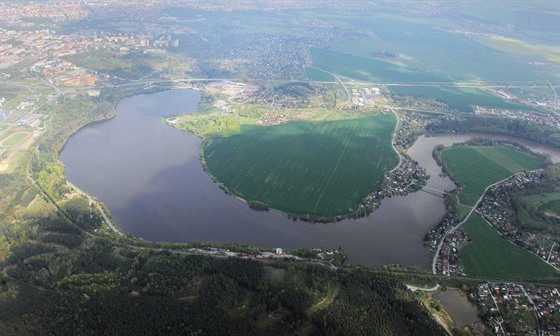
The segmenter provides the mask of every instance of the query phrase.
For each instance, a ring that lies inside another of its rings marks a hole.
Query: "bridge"
[[[449,193],[446,191],[444,191],[436,189],[429,187],[425,186],[420,190],[422,191],[435,196],[437,197],[444,198],[444,195]]]

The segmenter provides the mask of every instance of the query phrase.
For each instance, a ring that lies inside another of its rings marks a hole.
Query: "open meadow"
[[[511,148],[486,146],[466,146],[464,147],[457,147],[444,150],[442,155],[449,171],[463,187],[458,196],[461,203],[470,206],[474,205],[487,187],[518,172],[538,169],[542,163],[540,159],[527,153],[522,152]]]
[[[305,70],[308,77],[310,81],[325,82],[333,82],[337,80],[329,73],[312,67],[306,67]]]
[[[524,205],[537,211],[542,214],[546,215],[555,216],[560,216],[560,193],[556,192],[550,193],[543,193],[531,195],[523,196],[522,201]]]
[[[483,107],[488,107],[502,109],[525,109],[520,105],[509,103],[502,98],[476,88],[472,88],[443,86],[416,86],[391,86],[390,89],[392,93],[408,95],[420,95],[429,98],[438,99],[446,103],[450,109],[468,113],[473,112],[473,106],[477,105]]]
[[[445,82],[451,82],[450,79],[444,76],[415,69],[379,60],[357,56],[341,52],[315,48],[311,48],[311,54],[313,58],[313,63],[316,68],[348,77],[361,80],[374,82],[378,81],[404,83]]]
[[[523,228],[530,230],[543,231],[552,235],[556,235],[560,234],[560,228],[557,223],[557,219],[560,217],[560,193],[556,192],[552,192],[550,193],[541,193],[521,196],[521,205],[518,210],[519,212],[519,220]]]
[[[527,230],[534,231],[543,231],[548,232],[552,234],[555,233],[556,226],[549,223],[545,221],[535,218],[530,214],[526,208],[522,207],[519,210],[519,220],[522,227]]]
[[[464,225],[472,241],[460,251],[460,257],[464,266],[465,272],[470,276],[475,276],[486,277],[494,279],[533,279],[554,277],[557,273],[552,267],[533,254],[507,241],[479,215],[474,213]]]
[[[378,114],[371,117],[349,120],[314,122],[297,121],[269,127],[243,125],[239,134],[226,137],[211,137],[204,145],[204,156],[209,172],[232,193],[249,201],[258,201],[286,213],[312,218],[329,217],[349,214],[357,211],[359,202],[369,193],[378,189],[381,185],[384,174],[398,163],[398,156],[391,146],[391,139],[396,121],[392,114]]]

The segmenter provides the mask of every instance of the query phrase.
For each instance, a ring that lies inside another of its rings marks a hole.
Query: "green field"
[[[548,232],[552,234],[558,234],[559,230],[558,225],[545,218],[550,217],[556,217],[560,216],[560,193],[556,192],[551,193],[542,193],[522,196],[521,199],[522,207],[521,205],[519,218],[524,228],[535,230],[540,230]],[[535,214],[535,210],[539,217],[534,217],[531,213]]]
[[[537,208],[537,210],[545,214],[551,214],[555,216],[560,216],[560,199],[555,199],[557,200],[552,200],[543,204]]]
[[[470,206],[474,205],[481,195],[484,190],[490,185],[521,171],[538,169],[542,163],[540,159],[527,153],[509,148],[502,147],[480,146],[466,146],[464,147],[457,147],[444,150],[442,155],[450,173],[461,183],[463,184],[463,188],[458,196],[461,203]]]
[[[505,109],[523,109],[523,106],[509,103],[503,99],[499,97],[475,88],[447,87],[421,86],[391,86],[390,89],[392,93],[399,93],[407,95],[419,95],[435,99],[439,99],[446,103],[450,108],[462,112],[473,112],[472,106],[479,105],[477,106]]]
[[[361,200],[369,193],[380,187],[384,173],[398,164],[398,156],[391,146],[391,139],[396,121],[392,114],[379,114],[366,118],[347,120],[315,122],[297,121],[275,126],[241,126],[241,133],[227,137],[213,137],[204,144],[204,158],[210,173],[226,186],[229,191],[249,201],[260,201],[283,212],[300,216],[309,215],[316,218],[343,215],[355,212]]]
[[[352,26],[361,31],[368,31],[367,36],[353,39],[342,37],[335,38],[330,46],[331,50],[338,51],[366,58],[373,58],[386,52],[397,55],[397,57],[381,59],[431,73],[444,74],[457,80],[509,81],[526,80],[538,80],[542,79],[532,70],[540,70],[535,66],[531,66],[523,57],[516,54],[495,49],[492,44],[482,44],[475,39],[459,34],[451,32],[444,26],[439,26],[435,21],[423,22],[402,16],[385,17],[376,14],[369,16],[352,16],[339,19],[347,25]],[[543,60],[533,53],[530,57],[534,60]]]
[[[366,81],[376,81],[405,83],[414,82],[422,83],[423,82],[450,82],[450,79],[444,76],[390,63],[383,61],[351,55],[349,54],[325,49],[311,48],[311,52],[314,67],[333,73],[348,77]]]
[[[473,241],[467,245],[460,251],[460,255],[466,274],[473,276],[477,276],[490,278],[511,279],[527,279],[548,278],[553,277],[557,274],[554,269],[539,258],[527,251],[505,240],[496,230],[486,223],[484,219],[474,212],[464,226]]]
[[[548,213],[552,215],[560,216],[560,193],[555,192],[553,193],[546,193],[531,195],[523,196],[522,201],[525,206],[536,209],[540,213],[544,214]]]
[[[122,56],[117,56],[104,51],[89,51],[84,53],[68,56],[68,60],[79,66],[127,79],[138,79],[151,74],[154,70],[149,62],[150,58],[143,55],[142,54],[132,53]]]
[[[549,223],[533,218],[526,208],[522,207],[519,210],[519,219],[523,228],[530,230],[546,231],[547,232],[554,233],[554,226]]]
[[[308,77],[310,81],[327,82],[333,82],[337,80],[329,73],[312,67],[306,67],[305,70]]]

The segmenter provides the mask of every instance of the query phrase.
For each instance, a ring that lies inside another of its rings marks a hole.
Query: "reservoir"
[[[434,293],[434,298],[440,301],[445,309],[451,316],[454,322],[457,327],[462,327],[473,324],[480,321],[477,314],[477,309],[459,289],[448,289],[445,291],[441,291],[435,294]]]
[[[445,214],[443,199],[425,192],[418,192],[407,196],[384,199],[379,208],[368,217],[325,224],[294,221],[275,211],[261,212],[252,210],[244,203],[224,193],[203,170],[199,158],[200,139],[194,135],[163,124],[161,118],[196,111],[200,94],[194,90],[171,90],[126,98],[118,104],[116,116],[112,119],[87,125],[69,139],[60,155],[68,179],[80,188],[105,203],[110,209],[114,220],[125,232],[147,240],[181,242],[201,241],[218,242],[232,242],[273,248],[280,247],[288,250],[301,247],[343,248],[347,252],[350,263],[377,266],[396,263],[429,268],[432,254],[422,243],[423,237]],[[428,182],[429,187],[440,190],[452,190],[455,186],[449,179],[438,176],[441,171],[431,156],[433,147],[438,144],[448,145],[470,139],[474,135],[446,135],[435,137],[420,137],[409,150],[409,155],[427,169],[431,177]],[[544,148],[552,154],[556,162],[560,157],[559,152]]]

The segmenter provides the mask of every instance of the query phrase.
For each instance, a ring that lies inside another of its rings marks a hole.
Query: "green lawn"
[[[398,164],[398,156],[391,146],[391,139],[396,120],[392,114],[378,114],[371,117],[349,120],[315,122],[297,121],[275,126],[241,126],[241,133],[225,137],[213,137],[204,143],[204,158],[210,173],[222,183],[233,193],[249,201],[261,201],[273,208],[284,212],[301,216],[310,215],[316,217],[332,217],[355,212],[360,201],[369,193],[380,187],[384,173]]]
[[[549,202],[551,201],[560,200],[560,193],[556,192],[552,192],[554,193],[543,193],[528,195],[523,196],[522,199],[523,203],[527,206],[533,208],[537,208],[544,204]]]
[[[545,231],[551,234],[557,234],[560,232],[560,228],[555,223],[545,219],[548,216],[560,216],[560,193],[555,192],[553,193],[542,193],[530,195],[525,195],[521,197],[521,201],[522,205],[520,209],[520,214],[519,219],[521,220],[522,226],[528,229]],[[531,211],[534,215],[534,210],[543,216],[541,218],[532,216],[529,211]]]
[[[464,226],[472,240],[472,242],[465,246],[460,252],[460,257],[466,273],[471,276],[477,276],[497,279],[527,279],[548,278],[556,276],[556,272],[553,268],[531,253],[507,241],[493,228],[483,219],[474,212]]]
[[[459,194],[459,199],[461,203],[470,206],[474,205],[479,198],[486,187],[516,173],[521,171],[538,169],[542,163],[540,159],[527,153],[512,149],[503,147],[481,146],[466,146],[452,148],[442,151],[443,158],[450,172],[464,187]]]

